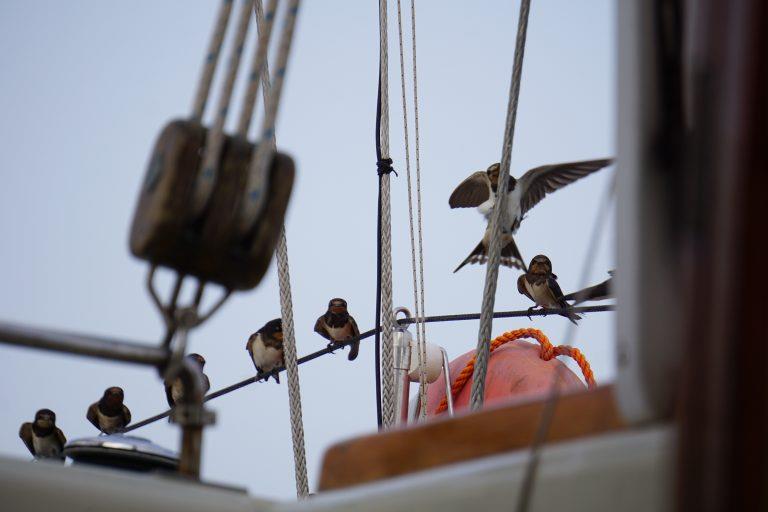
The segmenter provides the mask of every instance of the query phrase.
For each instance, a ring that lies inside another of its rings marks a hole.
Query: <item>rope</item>
[[[248,76],[248,83],[238,123],[237,134],[242,137],[247,137],[256,104],[258,88],[263,79],[264,74],[269,75],[267,57],[278,1],[270,0],[267,6],[266,16],[262,11],[262,2],[257,0],[254,4],[256,10],[257,26],[257,47],[251,61],[251,65]],[[268,94],[264,92],[264,102],[268,100]],[[263,77],[259,80],[260,75]]]
[[[260,140],[264,142],[273,138],[275,133],[275,127],[280,100],[287,68],[300,1],[296,0],[291,0],[288,7],[288,11],[283,22],[283,28],[279,44],[276,62],[276,69],[268,101],[265,106],[265,112]],[[245,233],[250,229],[266,198],[265,189],[268,167],[273,155],[273,149],[267,144],[262,143],[257,146],[251,161],[244,200],[244,205],[239,222],[239,229],[241,233]]]
[[[418,249],[419,253],[420,297],[420,315],[425,317],[425,296],[424,273],[423,239],[421,183],[420,160],[419,112],[417,68],[415,5],[415,0],[411,0],[412,48],[413,79],[414,115],[415,141],[416,171],[417,210]],[[420,413],[422,418],[426,418],[427,385],[426,380],[426,324],[422,322],[416,326],[421,328],[421,340],[422,338],[420,369]]]
[[[410,152],[406,94],[404,60],[402,19],[401,10],[401,1],[397,0],[397,11],[399,46],[399,55],[401,86],[401,97],[404,132],[405,160],[406,164],[408,211],[409,215],[409,234],[411,249],[411,261],[413,288],[415,317],[418,318],[422,316],[420,309],[418,279],[416,260],[416,246],[413,208],[412,185],[410,161]],[[424,360],[422,356],[422,338],[418,322],[416,328],[416,337],[419,371],[419,399],[421,403],[422,392],[425,388]],[[420,404],[422,412],[425,404]]]
[[[379,0],[380,57],[376,128],[377,167],[379,179],[377,254],[377,299],[376,324],[382,325],[381,334],[376,333],[377,419],[380,428],[394,426],[395,410],[392,336],[394,327],[394,317],[392,313],[391,225],[390,174],[393,170],[389,156],[389,123],[388,78],[387,0]]]
[[[540,330],[532,328],[525,328],[507,332],[494,339],[490,345],[490,353],[507,343],[522,338],[533,338],[541,345],[539,355],[542,360],[547,361],[560,355],[572,357],[579,366],[589,389],[594,389],[596,385],[594,375],[588,362],[582,352],[577,349],[565,345],[553,346],[546,335]],[[472,376],[475,366],[475,357],[472,356],[451,386],[451,392],[454,402]],[[447,410],[447,397],[443,397],[434,414],[439,414]]]
[[[204,398],[205,402],[218,398],[260,381],[265,381],[274,374],[278,374],[285,370],[284,366],[267,373],[259,373],[218,390],[211,392]],[[332,354],[339,348],[344,347],[371,337],[382,330],[378,328],[365,331],[358,337],[336,343],[333,347],[328,347],[306,355],[297,360],[297,365],[302,365],[325,355]],[[409,325],[421,321],[426,323],[477,320],[482,316],[478,313],[472,314],[445,315],[426,317],[422,319],[410,318],[398,319],[397,323],[401,325]],[[607,312],[614,311],[616,306],[608,305],[599,305],[601,306],[576,307],[569,309],[536,310],[531,312],[529,316],[540,316],[555,315],[572,311],[578,313]],[[126,427],[122,432],[129,432],[160,420],[169,416],[171,410],[167,410]],[[494,318],[507,318],[528,317],[528,310],[499,312],[494,313]]]
[[[475,367],[470,404],[473,411],[478,409],[483,405],[485,377],[489,355],[489,344],[492,325],[492,314],[494,307],[500,259],[500,229],[502,225],[507,229],[506,210],[507,190],[512,147],[519,94],[529,11],[530,7],[530,0],[521,0],[512,76],[502,152],[501,165],[498,187],[497,200],[493,209],[489,226],[491,235],[481,311],[482,315],[479,328],[477,350],[477,363]]]
[[[306,461],[301,395],[297,359],[290,279],[287,243],[284,225],[280,232],[276,252],[282,325],[284,337],[284,361],[288,378],[288,389],[289,399],[296,488],[298,498],[302,499],[308,496],[309,491]],[[265,57],[261,76],[264,101],[266,105],[270,95],[271,86],[270,82],[268,61]],[[261,0],[255,0],[254,8],[259,34],[265,29]],[[273,150],[276,142],[274,131],[270,140],[264,142],[271,145]]]
[[[252,6],[252,0],[244,0],[242,4],[233,44],[230,50],[224,82],[216,110],[214,123],[207,133],[202,167],[202,171],[197,178],[193,195],[192,210],[194,215],[199,215],[206,206],[213,189],[224,140],[224,127],[227,117],[230,103],[250,22]]]
[[[231,12],[233,0],[223,0],[221,3],[205,59],[193,105],[191,119],[194,121],[200,122],[202,118],[207,102],[214,73],[217,65],[219,54],[221,48]]]
[[[415,313],[416,319],[424,316],[423,307],[423,261],[422,254],[420,194],[418,199],[419,203],[419,244],[420,266],[417,271],[416,258],[417,250],[416,246],[413,207],[413,199],[410,160],[410,151],[405,78],[401,1],[397,0],[397,8],[401,88],[406,168],[409,221],[409,232],[411,248],[411,259]],[[424,323],[418,322],[416,328],[416,335],[419,375],[419,386],[420,418],[426,418],[426,402],[427,398],[425,333],[423,329]],[[421,282],[419,288],[418,277],[421,272]],[[414,95],[414,104],[417,99]],[[412,31],[416,26],[412,25]],[[422,296],[422,302],[418,301]],[[412,51],[416,49],[412,47]]]
[[[290,417],[293,446],[297,497],[302,498],[308,497],[309,493],[305,450],[300,387],[295,339],[287,249],[287,245],[284,228],[282,228],[276,252],[279,282],[282,321],[284,336],[284,359],[288,380],[288,390],[290,406]]]

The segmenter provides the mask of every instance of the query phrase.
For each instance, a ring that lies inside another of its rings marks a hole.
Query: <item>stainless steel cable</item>
[[[77,354],[98,357],[108,357],[97,354],[98,350],[93,348],[93,338],[84,338],[71,335],[65,344],[41,335],[39,329],[34,337],[28,333],[14,334],[14,328],[0,322],[0,342]],[[494,312],[494,318],[519,318],[554,315],[571,312],[579,313],[577,314],[615,311],[615,305],[590,306],[576,307],[569,309],[528,310]],[[358,337],[340,342],[333,346],[324,348],[301,357],[296,361],[299,366],[323,356],[333,354],[338,349],[374,336],[380,329],[371,329],[361,333]],[[257,374],[215,391],[210,392],[203,400],[210,401],[260,381],[265,381],[274,373],[280,373],[286,369],[277,367],[273,372]],[[427,316],[422,319],[408,318],[397,320],[398,325],[409,325],[420,321],[432,323],[479,320],[481,313],[468,313],[466,314],[440,315]],[[122,432],[129,432],[165,418],[170,414],[170,409],[130,425]],[[142,362],[147,363],[152,355],[148,352],[142,356]],[[57,340],[62,338],[62,333],[55,333]],[[133,351],[141,352],[142,348]],[[104,340],[96,340],[100,343]]]
[[[530,0],[521,0],[513,68],[503,142],[500,173],[498,185],[497,201],[492,212],[489,227],[491,235],[488,253],[488,259],[481,311],[481,316],[476,353],[476,362],[473,375],[470,403],[472,409],[476,410],[483,406],[485,381],[490,349],[490,340],[500,259],[501,243],[501,228],[508,229],[508,221],[506,217],[507,184],[509,179],[510,163],[519,94],[530,4]]]

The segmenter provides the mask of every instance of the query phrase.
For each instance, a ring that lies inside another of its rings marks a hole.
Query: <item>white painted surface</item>
[[[443,512],[461,511],[510,510],[516,499],[528,460],[528,451],[520,451],[338,491],[321,493],[306,501],[271,502],[251,497],[244,493],[210,486],[193,484],[170,477],[139,475],[111,470],[28,462],[0,457],[0,493],[9,509],[30,512],[104,510],[112,512],[185,512],[275,511],[285,512],[439,510]],[[563,510],[592,512],[607,511],[638,512],[671,510],[672,462],[672,427],[655,427],[554,445],[544,449],[530,512]]]

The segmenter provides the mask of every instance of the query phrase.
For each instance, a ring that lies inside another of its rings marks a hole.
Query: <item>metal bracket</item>
[[[393,366],[395,386],[395,409],[396,413],[395,424],[400,425],[408,422],[408,403],[410,391],[410,380],[408,375],[410,369],[412,345],[412,337],[410,333],[407,329],[407,325],[403,325],[395,322],[395,330],[393,334]],[[398,313],[404,313],[408,319],[411,314],[407,308],[403,307],[398,307],[393,310],[393,316],[396,317]]]

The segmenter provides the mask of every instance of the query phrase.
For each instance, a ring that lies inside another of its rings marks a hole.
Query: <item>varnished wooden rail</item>
[[[423,424],[360,437],[338,443],[329,448],[324,457],[319,487],[320,491],[338,489],[510,451],[526,448],[530,445],[540,421],[544,402],[540,400],[486,408],[478,413],[466,413],[451,417],[436,419]],[[616,405],[612,386],[603,386],[591,391],[587,391],[561,396],[557,403],[547,442],[557,442],[595,435],[621,429],[624,425]]]

